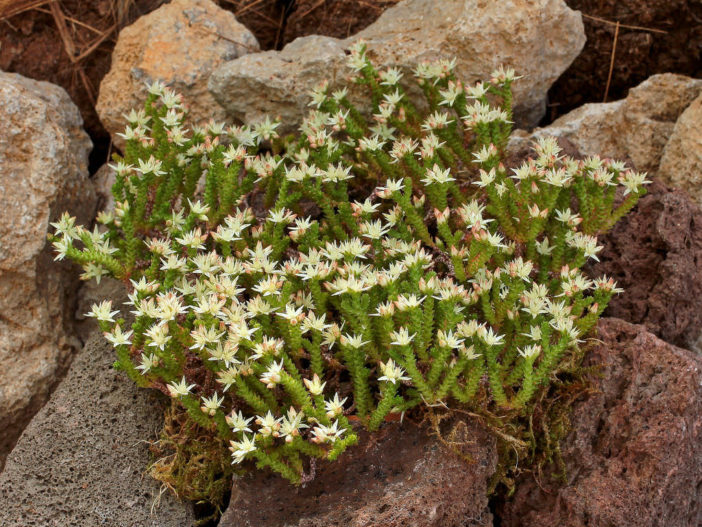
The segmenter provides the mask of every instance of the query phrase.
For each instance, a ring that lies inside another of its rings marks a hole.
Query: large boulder
[[[631,90],[625,99],[608,103],[594,103],[586,104],[561,117],[548,126],[530,132],[518,131],[510,138],[510,147],[514,149],[525,143],[544,136],[556,136],[567,140],[584,156],[596,155],[626,161],[638,170],[652,173],[657,171],[665,148],[676,125],[678,118],[702,91],[702,80],[668,73],[653,76]]]
[[[698,205],[702,205],[702,130],[700,125],[702,121],[702,96],[698,96],[687,108],[678,119],[663,152],[658,174],[663,181],[686,191]]]
[[[114,351],[99,333],[94,333],[82,352],[76,356],[68,373],[46,404],[27,427],[8,459],[4,470],[0,475],[0,523],[3,527],[56,526],[183,527],[194,525],[192,505],[178,501],[169,490],[163,493],[156,481],[144,474],[150,457],[147,441],[155,439],[163,423],[163,405],[158,393],[152,390],[140,390],[127,378],[113,370]]]
[[[497,459],[495,440],[480,426],[472,422],[452,422],[446,430],[462,457],[415,424],[388,424],[374,437],[363,436],[357,445],[346,452],[335,462],[317,463],[312,480],[296,488],[278,476],[257,472],[234,481],[230,505],[219,523],[220,527],[324,527],[333,526],[356,527],[475,527],[492,525],[492,515],[489,510],[487,492],[489,480],[495,470]]]
[[[308,91],[322,80],[329,79],[334,86],[345,85],[351,72],[346,65],[348,46],[360,39],[367,40],[370,55],[378,67],[392,66],[401,68],[407,77],[420,62],[456,57],[457,76],[468,83],[489,78],[490,73],[500,65],[511,66],[525,77],[514,84],[515,115],[520,125],[534,126],[544,114],[546,91],[576,57],[585,43],[583,24],[579,13],[569,9],[562,0],[511,0],[503,2],[487,2],[480,0],[406,0],[384,12],[378,20],[359,33],[345,40],[318,36],[302,37],[289,44],[281,51],[272,51],[244,56],[224,64],[215,70],[210,79],[209,88],[216,100],[236,119],[248,122],[258,121],[268,114],[281,117],[283,133],[295,130],[308,109]]]
[[[159,80],[182,94],[189,108],[193,123],[202,124],[212,118],[220,122],[226,116],[207,91],[207,81],[211,72],[222,63],[260,49],[257,40],[247,28],[238,22],[232,13],[221,8],[210,0],[173,0],[121,30],[113,52],[111,69],[101,82],[96,109],[105,128],[112,134],[115,145],[122,147],[124,140],[115,134],[123,131],[126,123],[123,115],[142,106],[146,97],[146,84]]]
[[[601,366],[594,380],[596,391],[585,400],[575,405],[572,414],[572,434],[562,443],[568,482],[549,485],[547,477],[537,483],[531,475],[518,482],[515,495],[501,511],[503,527],[542,527],[548,525],[567,527],[608,527],[612,526],[647,527],[665,526],[696,527],[702,524],[702,374],[702,357],[691,352],[668,344],[646,331],[645,327],[627,323],[618,319],[602,319],[599,325],[601,345],[589,353],[586,364]]]
[[[655,181],[632,212],[621,220],[607,235],[601,238],[603,249],[599,256],[600,261],[591,267],[591,273],[595,275],[607,274],[615,279],[624,292],[614,297],[606,311],[608,315],[646,326],[647,330],[666,341],[693,350],[702,335],[702,227],[702,210],[681,191],[671,190]]]
[[[31,80],[16,74],[0,73],[0,198],[0,352],[0,464],[33,414],[41,407],[77,344],[69,335],[78,274],[70,264],[60,265],[52,261],[52,252],[46,238],[50,223],[67,210],[82,223],[88,223],[94,216],[96,197],[88,177],[87,162],[92,143],[82,127],[82,120],[78,110],[63,89],[50,83]]]

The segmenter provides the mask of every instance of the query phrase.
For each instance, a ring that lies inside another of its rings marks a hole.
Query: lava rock
[[[589,271],[594,275],[606,274],[613,277],[624,292],[614,297],[606,311],[607,315],[645,326],[653,334],[674,345],[693,349],[702,335],[702,210],[681,191],[668,189],[658,182],[649,187],[649,194],[643,197],[632,212],[624,218],[602,239],[603,249],[599,255],[600,261]]]
[[[358,445],[349,449],[335,462],[317,463],[313,480],[299,487],[294,487],[278,476],[259,472],[235,480],[230,505],[219,523],[220,527],[332,527],[406,527],[472,527],[492,525],[492,515],[488,509],[487,486],[496,466],[497,458],[495,440],[483,428],[471,422],[454,423],[450,426],[457,426],[457,440],[465,443],[461,448],[461,454],[470,458],[470,464],[415,424],[386,424],[376,436],[362,435]]]
[[[647,331],[645,327],[610,318],[600,320],[599,327],[601,345],[589,353],[585,364],[602,366],[594,381],[597,391],[575,406],[572,413],[572,433],[562,444],[568,478],[567,485],[549,485],[544,479],[538,484],[531,475],[518,482],[514,496],[500,511],[503,527],[542,527],[548,525],[567,527],[656,527],[660,526],[695,527],[702,525],[702,494],[700,486],[702,479],[702,359],[699,355],[666,343]]]

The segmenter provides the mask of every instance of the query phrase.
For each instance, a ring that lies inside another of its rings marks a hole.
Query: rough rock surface
[[[616,225],[611,232],[602,238],[604,248],[599,256],[600,262],[591,269],[591,273],[611,275],[625,291],[613,299],[605,314],[646,326],[649,331],[670,343],[691,349],[702,335],[702,210],[680,191],[672,191],[657,182],[649,187],[649,194],[642,198],[636,208]]]
[[[597,155],[625,161],[640,171],[654,172],[658,169],[664,150],[679,117],[702,91],[702,80],[674,74],[660,74],[653,76],[631,90],[625,99],[609,103],[595,103],[587,104],[561,117],[545,128],[538,129],[531,133],[517,131],[510,140],[510,148],[516,148],[521,143],[548,135],[558,136],[567,140],[584,156]]]
[[[697,204],[702,205],[702,130],[699,125],[702,121],[702,95],[692,102],[677,120],[671,136],[663,152],[658,174],[661,179],[672,186],[685,190]]]
[[[380,436],[373,440],[364,438],[335,462],[316,466],[316,478],[300,488],[292,487],[280,477],[259,473],[235,480],[230,505],[220,522],[220,527],[326,527],[333,526],[356,527],[472,527],[492,525],[492,516],[487,507],[487,484],[496,467],[496,451],[494,439],[476,425],[467,422],[461,439],[467,441],[464,451],[474,462],[469,464],[414,424],[386,425]]]
[[[487,78],[498,65],[512,66],[525,77],[515,84],[515,114],[519,124],[534,126],[544,114],[546,91],[579,53],[585,42],[583,24],[579,13],[568,8],[562,0],[511,0],[504,2],[487,2],[483,0],[406,0],[384,12],[378,20],[356,35],[344,40],[329,37],[313,36],[300,38],[287,45],[283,50],[247,55],[226,63],[215,70],[210,79],[209,87],[216,100],[236,119],[253,123],[267,114],[281,117],[283,123],[280,132],[294,131],[308,109],[308,90],[326,78],[334,85],[344,84],[351,71],[346,66],[346,49],[360,38],[367,40],[370,55],[378,66],[398,66],[409,76],[417,63],[450,57],[457,58],[457,75],[464,81],[471,82]]]
[[[96,109],[104,126],[112,135],[117,146],[123,145],[123,140],[114,134],[123,131],[126,123],[123,115],[132,109],[141,107],[145,99],[145,83],[160,80],[182,94],[190,109],[190,117],[194,123],[203,123],[212,118],[219,121],[223,119],[224,113],[207,91],[207,80],[211,72],[220,64],[250,52],[259,50],[258,42],[251,32],[238,22],[232,13],[221,8],[210,0],[173,0],[121,30],[113,53],[111,69],[101,82]]]
[[[49,224],[67,210],[82,222],[89,222],[94,212],[95,195],[88,178],[87,164],[91,143],[83,129],[80,114],[63,89],[50,83],[34,81],[18,75],[0,72],[0,205],[0,431],[0,464],[30,418],[42,405],[75,346],[66,333],[73,312],[70,308],[77,285],[77,274],[70,264],[60,265],[52,261],[51,248],[45,240]]]
[[[4,527],[96,526],[133,527],[186,527],[193,524],[192,505],[178,502],[169,491],[159,497],[159,484],[143,473],[150,459],[146,440],[155,439],[162,425],[161,402],[154,391],[139,390],[126,378],[112,369],[114,355],[112,347],[96,332],[82,352],[76,356],[67,375],[47,403],[28,426],[8,458],[5,469],[0,475],[0,524]]]
[[[547,488],[547,494],[529,477],[518,483],[515,495],[504,507],[501,526],[506,527],[536,527],[551,526],[574,527],[605,527],[618,526],[639,527],[695,527],[702,524],[702,500],[700,485],[702,478],[702,357],[664,342],[641,327],[616,319],[603,319],[599,326],[602,344],[589,354],[590,364],[603,364],[602,377],[595,380],[599,391],[574,407],[572,433],[563,445],[569,480],[566,486]]]

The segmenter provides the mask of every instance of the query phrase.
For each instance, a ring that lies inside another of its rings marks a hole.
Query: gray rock
[[[231,12],[221,8],[210,0],[173,0],[121,30],[113,52],[111,69],[101,82],[96,109],[105,128],[112,134],[114,143],[121,149],[125,142],[114,133],[123,131],[126,124],[123,114],[142,107],[146,97],[146,83],[160,80],[183,95],[190,110],[190,118],[195,123],[202,124],[213,118],[221,121],[225,114],[207,91],[207,80],[210,74],[219,64],[259,49],[259,45],[253,34],[243,25],[239,23]]]
[[[67,210],[83,224],[93,219],[96,197],[88,176],[87,164],[91,143],[83,128],[80,113],[63,89],[50,83],[31,80],[16,74],[0,72],[0,206],[0,431],[0,464],[30,418],[44,403],[52,387],[63,371],[73,351],[81,346],[69,334],[78,279],[76,268],[67,262],[60,264],[53,262],[52,250],[46,240],[49,224]]]
[[[298,38],[282,50],[247,55],[225,63],[213,72],[208,85],[213,96],[234,119],[254,123],[267,114],[282,117],[281,133],[294,131],[307,111],[308,91],[325,78],[335,86],[345,84],[350,71],[347,67],[345,50],[356,40],[366,39],[369,53],[378,67],[400,67],[408,75],[420,62],[456,57],[458,77],[468,83],[487,78],[493,70],[501,65],[514,67],[524,78],[515,83],[515,114],[519,124],[533,127],[544,114],[546,93],[550,86],[578,55],[586,40],[580,13],[569,9],[562,0],[512,0],[500,2],[487,2],[483,0],[406,0],[387,10],[374,24],[346,40],[317,36]]]
[[[67,375],[46,404],[28,426],[8,458],[5,469],[0,475],[0,527],[96,526],[127,527],[185,527],[193,525],[193,512],[190,504],[180,502],[168,491],[161,494],[158,483],[144,473],[149,459],[147,440],[155,439],[162,426],[163,404],[154,391],[139,390],[126,378],[112,369],[114,354],[110,345],[97,332],[74,361]]]
[[[631,90],[626,98],[615,102],[586,104],[561,117],[545,128],[536,129],[532,133],[518,131],[510,138],[510,149],[518,149],[527,143],[544,136],[556,136],[567,140],[584,156],[597,155],[626,161],[638,170],[652,173],[657,171],[665,148],[679,117],[702,91],[702,80],[667,73],[653,76]]]

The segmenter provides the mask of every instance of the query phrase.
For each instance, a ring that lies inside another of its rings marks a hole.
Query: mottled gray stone
[[[82,352],[77,355],[67,375],[46,404],[27,427],[9,456],[4,470],[0,475],[0,527],[99,526],[124,527],[185,527],[193,525],[193,513],[191,504],[178,501],[168,490],[161,495],[159,484],[144,473],[150,459],[147,441],[155,439],[162,425],[163,405],[156,392],[137,389],[133,383],[112,369],[113,351],[100,334],[94,333]]]

